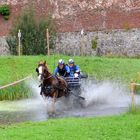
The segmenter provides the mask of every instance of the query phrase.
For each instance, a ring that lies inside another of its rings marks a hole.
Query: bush
[[[92,49],[96,49],[97,47],[97,43],[98,37],[95,37],[92,41]]]
[[[6,40],[9,46],[9,49],[12,55],[16,55],[17,53],[17,44],[18,46],[17,42],[17,38],[14,36],[15,37],[10,36],[6,38]]]
[[[9,19],[10,11],[10,7],[7,5],[4,5],[0,6],[0,14],[5,18],[3,19],[7,20]]]
[[[2,17],[6,20],[9,20],[9,16],[4,16]]]
[[[46,48],[47,44],[46,35],[46,29],[48,28],[51,37],[50,38],[50,48],[53,48],[54,46],[54,39],[56,35],[56,32],[55,27],[52,20],[51,16],[47,16],[49,17],[46,19],[38,19],[38,22],[35,18],[34,14],[34,10],[29,9],[25,9],[24,11],[18,19],[17,18],[11,30],[11,34],[12,36],[16,36],[16,44],[18,44],[18,38],[17,36],[19,28],[21,31],[21,35],[22,53],[25,55],[32,55],[45,54],[47,53]],[[14,44],[10,41],[9,43],[10,43],[11,48],[15,48]],[[18,52],[13,52],[11,53],[15,54]],[[16,49],[13,50],[16,51]]]

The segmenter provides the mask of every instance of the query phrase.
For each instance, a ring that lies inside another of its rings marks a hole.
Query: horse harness
[[[53,93],[55,93],[58,89],[58,91],[62,91],[66,93],[70,90],[67,88],[65,88],[65,89],[59,86],[60,85],[60,81],[58,77],[54,75],[50,75],[49,77],[45,78],[45,80],[50,78],[54,76],[55,76],[58,81],[58,84],[54,86],[55,85],[44,85],[43,83],[38,86],[41,87],[40,95],[45,95],[47,97],[51,97],[49,96],[53,95]]]

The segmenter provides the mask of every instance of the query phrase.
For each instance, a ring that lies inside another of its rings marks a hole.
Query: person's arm
[[[54,71],[54,75],[57,75],[58,71],[58,66]]]
[[[70,73],[70,69],[69,66],[66,66],[66,72],[69,73]]]
[[[70,70],[69,66],[66,65],[65,68],[65,72],[63,76],[65,77],[70,76]]]
[[[80,67],[76,65],[76,72],[79,73],[80,73]]]

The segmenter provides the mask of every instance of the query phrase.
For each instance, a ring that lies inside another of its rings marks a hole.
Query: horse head
[[[48,68],[46,64],[46,61],[40,61],[37,68],[36,69],[36,73],[37,71],[39,81],[42,82],[46,77],[47,79],[47,77],[49,73]]]

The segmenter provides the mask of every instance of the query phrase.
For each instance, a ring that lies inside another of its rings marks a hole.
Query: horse
[[[41,84],[40,83],[41,90],[40,95],[44,96],[49,98],[50,96],[53,100],[53,109],[52,113],[55,113],[55,105],[56,99],[61,97],[63,96],[67,97],[69,95],[69,91],[70,91],[68,87],[68,83],[66,82],[64,78],[57,76],[54,75],[49,72],[48,67],[46,63],[46,61],[41,61],[38,63],[38,67],[36,69],[37,75],[38,73],[38,78]]]

